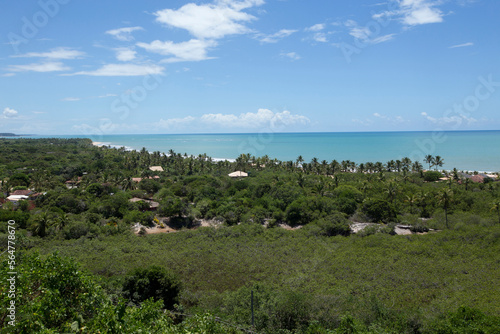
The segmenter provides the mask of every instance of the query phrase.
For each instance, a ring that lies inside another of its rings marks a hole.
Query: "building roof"
[[[147,178],[143,178],[137,177],[136,178],[132,178],[132,181],[135,182],[140,182],[145,179]],[[156,175],[152,176],[151,176],[146,179],[160,179],[160,177]]]
[[[236,171],[227,175],[230,177],[247,177],[248,175],[248,174],[242,171]]]
[[[30,190],[16,190],[10,194],[13,195],[22,195],[27,196],[31,194],[33,192]]]
[[[25,200],[29,198],[28,196],[24,195],[9,195],[11,196],[7,197],[7,200],[12,201],[16,201]]]
[[[160,166],[152,166],[148,168],[152,171],[158,171],[162,172],[164,171],[162,167]]]
[[[480,175],[475,175],[471,177],[471,180],[474,182],[479,183],[483,183],[484,181],[484,177]]]

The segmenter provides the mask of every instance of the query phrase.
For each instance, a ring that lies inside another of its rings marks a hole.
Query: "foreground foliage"
[[[18,281],[16,332],[65,333],[69,332],[94,333],[222,333],[243,332],[252,326],[251,294],[254,298],[254,331],[261,333],[497,333],[500,313],[500,242],[500,186],[487,178],[481,185],[462,178],[457,170],[450,172],[448,181],[433,182],[444,174],[437,171],[423,172],[421,166],[406,159],[386,163],[318,162],[285,162],[241,155],[236,162],[213,162],[206,156],[186,157],[172,151],[168,154],[94,147],[89,140],[74,139],[60,140],[1,139],[0,144],[0,248],[7,250],[7,221],[15,220]],[[139,236],[132,233],[131,226],[138,223],[146,227],[165,225],[181,232]],[[14,204],[4,199],[15,190],[31,190],[38,193],[35,199]],[[425,235],[394,236],[396,224],[408,225],[413,232],[431,232]],[[376,223],[355,235],[351,234],[352,222]],[[227,174],[235,170],[250,171],[250,177],[243,179],[230,179]],[[2,306],[9,302],[6,285],[1,285]],[[4,333],[9,331],[7,313],[0,314]],[[212,221],[218,228],[198,227],[201,220]],[[5,252],[1,268],[4,282],[8,271]],[[163,166],[165,172],[153,172],[148,168],[154,165]],[[160,203],[156,211],[150,211],[150,200]],[[430,159],[429,166],[440,166]]]

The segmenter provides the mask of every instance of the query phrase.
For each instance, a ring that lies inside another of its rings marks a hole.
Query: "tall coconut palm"
[[[396,163],[395,162],[394,160],[391,160],[386,163],[388,173],[389,172],[393,172],[395,168]]]
[[[437,169],[437,167],[442,167],[444,165],[444,161],[440,156],[436,156],[434,159],[434,164],[436,167],[436,171]]]
[[[47,228],[51,225],[53,221],[51,216],[46,212],[42,213],[44,214],[39,215],[36,219],[34,224],[32,228],[34,234],[38,236],[42,237],[46,236]]]
[[[401,161],[400,160],[396,160],[395,165],[396,169],[398,173],[402,171],[401,170],[402,166],[403,166]]]
[[[53,222],[52,226],[54,226],[57,231],[59,231],[63,229],[70,221],[71,218],[70,218],[69,214],[65,213],[60,213],[56,220]]]
[[[296,167],[298,168],[304,161],[303,157],[300,154],[296,160]]]
[[[453,193],[450,189],[446,188],[443,188],[438,194],[438,198],[437,196],[438,201],[442,206],[445,212],[445,216],[446,228],[448,228],[448,211],[453,201]]]
[[[330,164],[331,169],[333,173],[334,174],[338,172],[340,167],[340,165],[337,160],[334,159]]]
[[[387,195],[391,203],[393,203],[395,198],[397,195],[398,190],[397,186],[394,182],[390,182],[385,190],[385,192]]]
[[[421,163],[417,161],[415,161],[412,165],[412,169],[413,171],[418,173],[419,172],[423,169],[423,167]]]
[[[493,204],[492,208],[491,209],[492,211],[496,211],[498,218],[498,222],[500,225],[500,200],[496,200]]]
[[[424,161],[425,162],[429,164],[429,168],[430,170],[433,165],[434,167],[434,157],[431,155],[429,154],[425,156]]]
[[[412,162],[410,158],[409,157],[405,157],[401,160],[403,167],[401,168],[408,170],[410,169]]]
[[[121,184],[123,190],[132,190],[136,187],[135,186],[134,182],[130,176],[129,176],[122,179]]]
[[[418,198],[416,197],[418,196],[413,193],[408,194],[410,195],[406,195],[405,202],[409,204],[410,208],[410,213],[413,214],[414,212],[414,207],[417,202]]]

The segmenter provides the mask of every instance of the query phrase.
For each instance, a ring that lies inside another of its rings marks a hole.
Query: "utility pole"
[[[254,300],[253,289],[251,292],[251,322],[253,328],[254,326]]]

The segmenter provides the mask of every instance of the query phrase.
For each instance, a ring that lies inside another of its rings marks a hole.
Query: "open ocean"
[[[300,154],[307,163],[315,156],[319,161],[348,160],[359,163],[396,160],[407,156],[413,161],[418,160],[426,167],[424,156],[428,154],[441,156],[445,163],[442,169],[474,170],[500,172],[500,131],[454,131],[452,132],[364,132],[342,133],[266,133],[244,134],[198,134],[126,135],[80,136],[75,135],[47,136],[32,136],[37,137],[75,138],[83,137],[115,147],[139,150],[145,147],[149,152],[158,151],[167,153],[171,149],[178,153],[196,156],[205,153],[215,159],[234,159],[244,152],[258,157],[266,155],[284,161],[291,160],[295,161]]]

